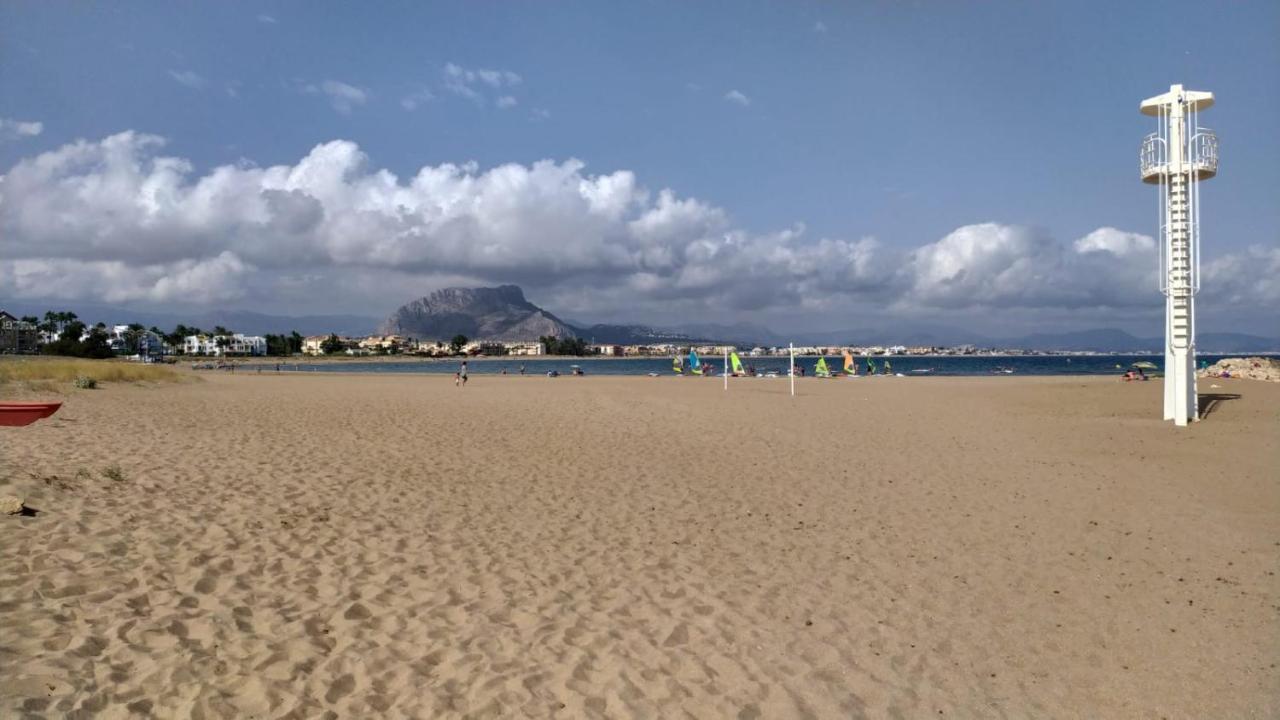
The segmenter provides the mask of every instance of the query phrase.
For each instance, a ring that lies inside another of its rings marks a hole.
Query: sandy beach
[[[1159,420],[1161,382],[1122,384],[1111,378],[873,378],[799,381],[792,400],[785,380],[737,379],[727,394],[718,379],[477,377],[461,390],[446,376],[206,373],[179,385],[119,385],[69,393],[56,417],[25,428],[0,428],[0,494],[23,496],[35,516],[4,516],[0,566],[0,716],[9,717],[317,718],[321,717],[962,718],[1262,718],[1280,715],[1280,425],[1280,384],[1223,380],[1206,420],[1181,430]]]

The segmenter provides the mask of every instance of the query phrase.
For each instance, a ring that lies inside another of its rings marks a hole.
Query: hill
[[[445,288],[401,306],[384,321],[378,331],[384,334],[397,334],[422,339],[447,340],[459,334],[475,339],[502,341],[535,340],[542,336],[572,337],[580,335],[580,331],[565,323],[554,315],[528,301],[519,287],[511,285],[489,288]]]

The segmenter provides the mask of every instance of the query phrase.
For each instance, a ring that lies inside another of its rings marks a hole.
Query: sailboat
[[[855,362],[851,354],[847,349],[843,353],[843,372],[848,376],[857,376],[857,370]]]
[[[825,357],[820,357],[815,367],[815,376],[818,377],[829,378],[833,376],[826,362]]]
[[[683,374],[683,365],[681,360],[678,355],[673,358],[673,371],[677,374]]]
[[[730,359],[733,376],[745,376],[746,372],[737,353],[735,352],[730,354]]]
[[[689,365],[691,374],[696,375],[702,375],[703,371],[701,363],[695,351],[691,350],[689,356]]]
[[[876,366],[872,358],[869,356],[866,358],[867,372],[868,375],[875,375],[876,371]]]

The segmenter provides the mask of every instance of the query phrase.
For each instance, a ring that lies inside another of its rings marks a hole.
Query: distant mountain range
[[[542,335],[575,336],[601,344],[729,343],[741,346],[780,346],[792,341],[798,345],[865,345],[952,346],[968,344],[984,347],[1107,352],[1159,352],[1163,345],[1162,337],[1142,338],[1118,329],[1099,329],[998,338],[985,337],[953,327],[915,324],[910,329],[887,322],[856,329],[780,334],[760,325],[744,323],[730,325],[701,323],[662,327],[621,324],[587,324],[564,320],[527,300],[519,287],[510,285],[491,288],[447,288],[404,305],[380,323],[376,318],[348,315],[276,316],[240,310],[203,310],[190,313],[143,311],[96,303],[40,303],[0,300],[0,307],[16,315],[42,315],[47,309],[72,310],[88,323],[138,323],[168,330],[180,323],[210,329],[218,325],[249,334],[286,333],[296,331],[304,335],[335,334],[361,337],[378,331],[446,341],[459,333],[474,339],[510,340],[535,340]],[[1280,351],[1280,339],[1240,333],[1202,333],[1196,338],[1199,352],[1214,354]]]

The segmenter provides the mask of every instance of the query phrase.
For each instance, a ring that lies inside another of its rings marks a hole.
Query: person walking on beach
[[[524,376],[526,371],[524,363],[523,365],[522,363],[519,369],[519,375]]]
[[[467,361],[463,360],[458,375],[461,381],[461,385],[465,387],[468,377],[468,372]]]

